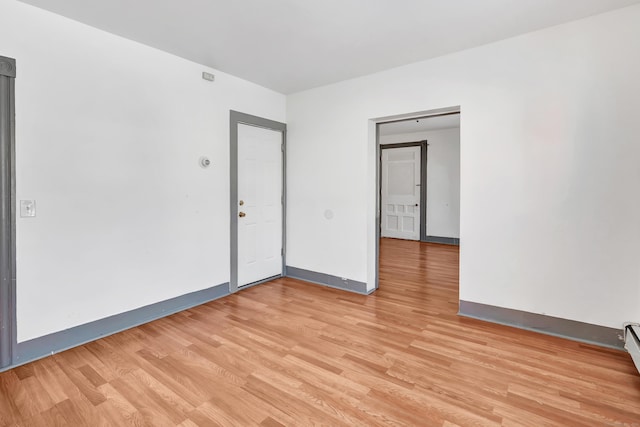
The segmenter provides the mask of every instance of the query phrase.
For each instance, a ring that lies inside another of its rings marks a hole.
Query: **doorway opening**
[[[394,277],[402,275],[410,282],[427,283],[434,279],[439,283],[447,283],[458,292],[459,248],[460,238],[460,107],[376,120],[376,151],[377,155],[376,192],[376,287],[394,282]],[[444,274],[438,279],[433,275]]]
[[[283,276],[285,272],[285,233],[286,227],[285,210],[285,194],[286,128],[285,124],[231,110],[230,117],[230,147],[231,167],[230,212],[231,248],[230,293]]]

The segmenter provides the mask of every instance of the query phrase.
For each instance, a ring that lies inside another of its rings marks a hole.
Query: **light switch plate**
[[[35,200],[20,200],[20,216],[23,217],[35,217],[36,215],[36,207]]]

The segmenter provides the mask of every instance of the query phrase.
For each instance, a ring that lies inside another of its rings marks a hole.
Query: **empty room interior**
[[[155,0],[0,0],[0,426],[300,426],[304,425],[487,426],[640,426],[640,119],[640,0],[445,0],[296,2],[292,0]]]

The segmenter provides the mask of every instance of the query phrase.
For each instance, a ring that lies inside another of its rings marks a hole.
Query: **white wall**
[[[17,219],[17,326],[19,342],[229,281],[229,109],[285,122],[285,96],[185,60],[11,0],[0,0],[0,55],[17,58],[16,100],[17,120],[17,198],[37,200],[37,217]],[[209,155],[213,165],[206,170],[199,167],[198,158]],[[214,84],[201,79],[202,70],[216,73]]]
[[[460,218],[460,128],[455,128],[388,135],[381,135],[379,139],[381,144],[387,144],[428,140],[427,161],[427,235],[440,237],[459,238]]]
[[[460,299],[619,328],[625,320],[640,320],[640,199],[637,195],[640,178],[640,121],[637,116],[640,109],[640,6],[635,6],[443,57],[291,95],[287,98],[288,144],[288,265],[362,281],[373,287],[375,231],[375,127],[371,119],[461,105],[461,238]],[[322,217],[325,208],[336,212],[332,221]]]

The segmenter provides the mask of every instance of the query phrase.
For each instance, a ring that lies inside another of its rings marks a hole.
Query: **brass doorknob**
[[[247,214],[243,212],[239,212],[239,217],[245,217],[246,215]]]

